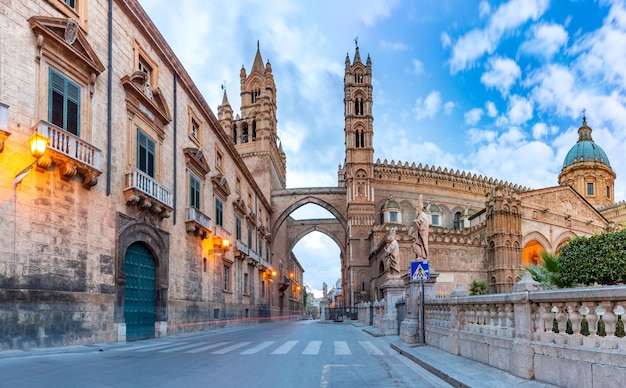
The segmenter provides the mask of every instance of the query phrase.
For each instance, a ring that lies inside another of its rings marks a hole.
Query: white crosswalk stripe
[[[229,343],[228,341],[224,342],[221,342],[208,345],[200,347],[195,349],[189,350],[184,353],[187,353],[194,354],[202,352],[218,347],[225,345]]]
[[[346,341],[334,341],[335,355],[351,355],[351,352]]]
[[[272,352],[271,354],[285,354],[289,352],[299,341],[295,340],[291,340],[293,341],[288,341]]]
[[[197,347],[199,345],[196,343],[191,343],[193,344],[189,344],[171,348],[162,350],[159,350],[160,353],[170,353],[178,351],[185,350],[191,348]]]
[[[268,347],[275,343],[275,341],[267,341],[265,342],[260,343],[262,344],[257,345],[254,347],[240,353],[241,354],[255,354]]]
[[[225,354],[233,350],[235,350],[248,345],[252,343],[250,342],[243,342],[235,344],[234,344],[228,347],[217,350],[211,353],[212,354]]]
[[[252,355],[262,353],[263,351],[268,352],[273,355],[284,355],[294,351],[296,347],[301,341],[295,340],[288,340],[281,344],[276,341],[251,342],[247,341],[237,342],[225,341],[213,343],[201,342],[191,343],[187,341],[181,342],[167,342],[136,347],[127,348],[128,351],[143,352],[173,353],[178,352],[189,354],[196,354],[205,352],[209,352],[213,355],[223,355],[241,349],[240,355]],[[306,345],[300,354],[310,356],[319,355],[322,350],[331,346],[334,354],[342,356],[348,356],[353,354],[347,341],[333,341],[311,340]],[[377,355],[394,354],[392,349],[387,349],[375,344],[370,341],[358,341],[361,348],[369,355]],[[280,345],[272,351],[272,345]],[[358,353],[363,351],[357,350]]]
[[[302,353],[304,355],[315,355],[319,354],[320,349],[322,342],[323,341],[310,341]]]

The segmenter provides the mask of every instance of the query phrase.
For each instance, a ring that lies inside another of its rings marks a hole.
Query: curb
[[[471,388],[471,387],[452,377],[442,371],[423,361],[418,358],[410,353],[404,350],[398,346],[390,342],[390,347],[398,352],[399,354],[404,356],[411,360],[429,372],[435,375],[449,384],[455,387],[462,388]],[[417,346],[423,346],[422,344]]]

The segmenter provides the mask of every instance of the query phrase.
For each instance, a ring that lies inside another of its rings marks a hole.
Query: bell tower
[[[256,179],[266,198],[271,198],[271,190],[276,189],[284,189],[286,185],[286,157],[277,134],[277,119],[276,86],[274,82],[271,65],[269,61],[264,65],[259,46],[257,42],[257,50],[249,75],[243,65],[240,72],[241,115],[234,116],[225,90],[222,103],[218,108],[218,118],[224,130],[243,159],[248,169]]]
[[[347,268],[343,268],[342,279],[347,283],[354,280],[354,275],[359,269],[369,267],[369,248],[367,237],[376,220],[374,188],[373,182],[374,174],[373,120],[372,109],[373,104],[372,65],[369,54],[365,65],[361,60],[359,49],[357,44],[353,62],[346,54],[344,82],[345,156],[344,167],[340,171],[339,179],[343,181],[347,189],[347,193],[348,253]],[[355,283],[348,287],[344,283],[344,289],[354,290],[359,288]]]

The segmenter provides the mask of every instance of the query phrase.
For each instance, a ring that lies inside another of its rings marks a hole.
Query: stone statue
[[[413,220],[408,232],[412,239],[412,248],[418,259],[424,260],[428,259],[428,244],[429,222],[427,214],[424,212],[422,195],[420,194],[418,201],[417,214],[416,218]]]
[[[327,285],[324,281],[323,283],[323,298],[326,300],[328,298]]]
[[[398,265],[399,255],[399,245],[396,239],[396,228],[394,227],[390,229],[389,238],[391,241],[385,249],[387,264],[390,274],[395,274],[399,273]]]

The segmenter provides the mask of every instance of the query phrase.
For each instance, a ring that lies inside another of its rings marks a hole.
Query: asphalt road
[[[73,347],[0,358],[0,386],[13,387],[276,387],[447,387],[448,385],[390,348],[387,340],[371,336],[348,323],[323,324],[311,320],[307,321],[290,321],[214,331],[189,335],[176,336],[97,347]]]

